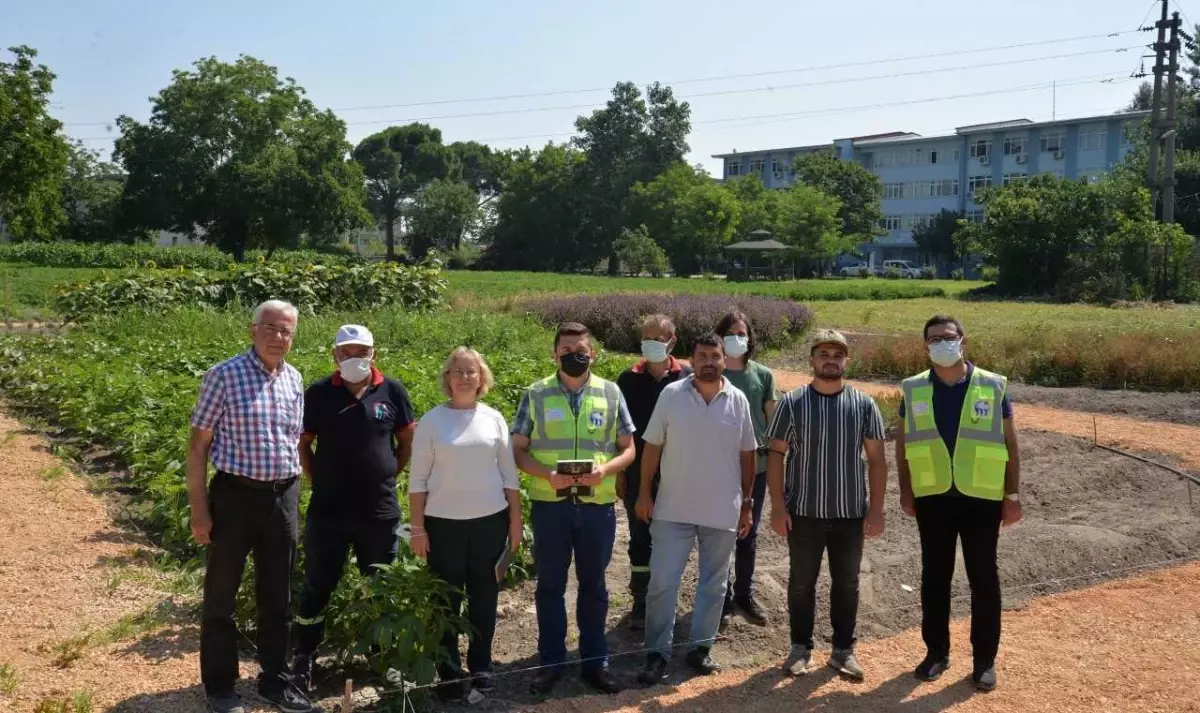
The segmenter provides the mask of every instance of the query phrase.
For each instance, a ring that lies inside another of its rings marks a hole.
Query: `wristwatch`
[[[754,506],[755,501],[752,497],[748,498],[743,498],[742,503],[742,508],[750,508],[752,511]]]
[[[1005,495],[1005,500],[1016,502],[1020,503],[1020,497],[1018,493],[1010,493]]]

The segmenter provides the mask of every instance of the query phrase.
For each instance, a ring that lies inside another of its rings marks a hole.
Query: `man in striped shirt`
[[[253,347],[211,368],[203,377],[193,418],[186,464],[192,534],[199,544],[208,546],[204,588],[200,656],[201,676],[210,710],[216,713],[242,713],[244,707],[234,688],[239,672],[238,635],[234,620],[236,597],[247,558],[253,552],[255,564],[258,657],[262,669],[258,681],[258,693],[286,713],[308,713],[313,705],[290,681],[286,665],[292,569],[297,545],[300,464],[298,446],[302,429],[304,388],[300,373],[285,361],[297,327],[298,311],[289,303],[272,300],[257,307],[250,330]],[[210,458],[217,472],[209,486],[207,475]]]
[[[820,330],[811,343],[812,383],[788,393],[781,401],[769,427],[768,485],[772,507],[771,524],[776,533],[788,539],[790,566],[788,596],[792,649],[783,669],[790,675],[801,675],[809,670],[813,646],[816,586],[823,554],[828,550],[830,577],[830,613],[833,632],[833,650],[827,664],[849,678],[862,679],[864,674],[853,653],[859,592],[859,575],[864,537],[880,536],[884,528],[883,507],[887,476],[884,442],[886,435],[881,413],[872,398],[844,382],[849,347],[844,335],[832,330]]]

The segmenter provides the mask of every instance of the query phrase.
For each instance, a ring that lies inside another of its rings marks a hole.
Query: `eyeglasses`
[[[948,336],[936,336],[934,337],[930,337],[926,339],[927,344],[931,345],[945,343],[949,342],[954,343],[960,342],[962,338],[956,336],[952,337]]]
[[[462,379],[476,379],[479,375],[479,371],[475,370],[468,370],[454,369],[449,372],[450,375]]]
[[[290,341],[294,336],[294,331],[274,326],[272,325],[260,324],[255,326],[259,329],[265,330],[270,336],[281,338],[286,341]]]

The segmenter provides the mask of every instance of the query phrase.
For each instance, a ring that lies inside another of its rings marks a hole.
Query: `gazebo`
[[[750,233],[746,240],[723,247],[727,260],[727,280],[746,281],[757,279],[794,279],[794,263],[786,258],[790,247],[774,239],[769,231],[757,230]],[[779,265],[781,258],[786,261],[783,267]]]

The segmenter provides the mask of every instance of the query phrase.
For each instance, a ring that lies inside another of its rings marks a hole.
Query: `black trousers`
[[[854,647],[859,594],[859,576],[864,540],[862,519],[825,519],[791,515],[791,531],[788,536],[790,573],[788,592],[788,603],[792,644],[814,648],[813,633],[816,609],[816,587],[823,553],[828,550],[830,578],[830,614],[833,633],[833,649],[850,649]]]
[[[954,570],[957,541],[961,538],[963,557],[971,593],[971,639],[975,669],[993,665],[998,650],[1001,633],[1001,593],[997,562],[997,550],[1002,508],[1002,502],[965,497],[929,496],[915,499],[915,505],[922,550],[922,635],[929,654],[941,657],[950,654],[949,622],[951,611],[951,587]]]
[[[253,555],[255,570],[255,598],[257,614],[257,650],[261,668],[260,687],[269,688],[283,685],[289,636],[291,580],[298,538],[299,479],[279,492],[251,487],[226,474],[218,473],[209,487],[209,505],[213,523],[204,583],[200,660],[202,681],[207,694],[231,694],[239,674],[238,633],[234,619],[236,597],[248,556]]]
[[[353,548],[360,573],[367,576],[375,572],[374,565],[393,563],[398,550],[397,519],[361,519],[314,517],[310,516],[305,525],[305,578],[296,619],[297,656],[312,657],[323,639],[326,607],[342,576],[348,551]]]
[[[474,674],[490,671],[492,658],[492,644],[495,630],[499,588],[495,575],[495,565],[505,547],[509,517],[506,509],[492,515],[468,520],[453,520],[426,516],[425,523],[429,544],[428,567],[456,590],[450,599],[450,611],[457,612],[463,604],[463,591],[466,596],[466,617],[470,625],[467,668]],[[442,642],[450,661],[439,669],[439,676],[444,681],[453,680],[463,675],[457,635],[448,632]]]
[[[627,552],[630,563],[630,576],[629,591],[636,602],[644,603],[650,579],[650,561],[652,546],[649,523],[640,520],[634,510],[639,495],[640,481],[640,462],[636,462],[626,470],[626,488],[624,502],[628,523],[630,540]],[[657,476],[652,486],[652,498],[657,496]]]

